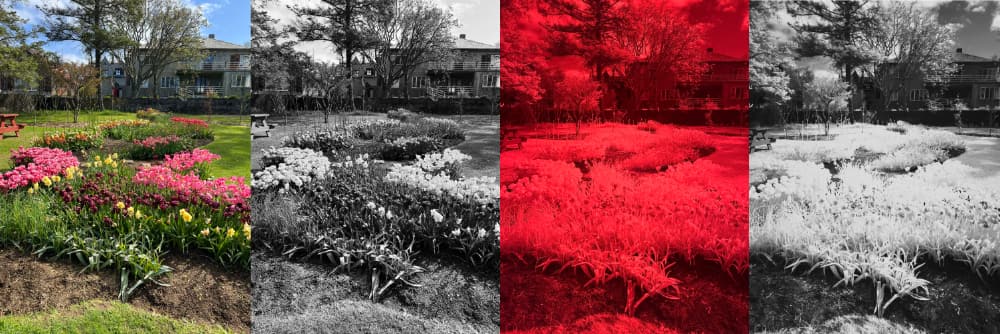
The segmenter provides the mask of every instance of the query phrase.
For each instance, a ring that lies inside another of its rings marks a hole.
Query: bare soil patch
[[[302,332],[375,333],[495,333],[500,327],[498,277],[484,277],[465,268],[442,261],[420,263],[428,271],[417,275],[413,282],[424,286],[396,289],[378,304],[366,299],[371,287],[364,273],[334,273],[332,267],[325,264],[294,262],[272,255],[255,252],[252,265],[254,330],[262,332],[298,333]]]
[[[174,270],[162,280],[171,286],[145,285],[138,290],[129,302],[137,307],[176,318],[218,324],[237,332],[248,333],[250,328],[250,306],[249,275],[245,272],[228,270],[214,263],[212,259],[202,255],[194,254],[189,256],[167,255],[164,262]],[[65,308],[84,301],[95,299],[116,300],[119,283],[119,274],[107,271],[93,272],[80,272],[82,266],[64,261],[45,261],[15,250],[0,249],[0,295],[8,297],[0,306],[0,315],[21,314],[43,311],[55,308]]]

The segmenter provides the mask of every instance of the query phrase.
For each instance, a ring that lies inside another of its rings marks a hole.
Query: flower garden
[[[996,301],[1000,279],[1000,194],[996,186],[1000,181],[995,172],[967,165],[955,158],[968,153],[971,137],[961,137],[948,132],[900,123],[888,126],[858,125],[840,127],[831,141],[779,140],[771,150],[751,154],[750,228],[752,261],[762,272],[750,276],[765,286],[766,269],[769,265],[790,273],[815,277],[822,290],[842,290],[853,298],[842,297],[848,305],[859,304],[858,308],[845,308],[831,300],[816,300],[827,315],[872,314],[900,323],[911,323],[929,331],[954,330],[973,332],[991,332],[1000,329],[1000,324],[993,320],[983,321],[978,315],[1000,312],[1000,302]],[[766,317],[764,313],[753,314],[755,326],[778,326],[784,316],[797,317],[793,306]],[[936,321],[930,313],[952,314],[947,322]],[[768,296],[789,293],[770,290]],[[818,317],[815,324],[829,319]]]
[[[605,328],[618,332],[746,332],[745,311],[746,277],[748,273],[745,169],[746,139],[738,129],[731,135],[708,134],[725,129],[693,129],[646,122],[635,125],[612,123],[589,125],[576,137],[572,124],[551,124],[509,129],[524,140],[521,148],[503,152],[501,160],[502,302],[504,329],[519,333],[574,332],[569,328]]]
[[[259,163],[253,175],[253,220],[255,249],[263,249],[297,262],[323,263],[342,275],[363,277],[364,299],[371,303],[392,303],[403,294],[422,289],[422,277],[434,274],[438,264],[470,271],[472,276],[497,277],[499,261],[499,189],[495,177],[465,177],[461,166],[472,157],[450,147],[467,139],[462,124],[453,120],[430,117],[413,118],[402,121],[377,117],[361,117],[330,125],[296,127],[281,140],[280,145],[261,149],[253,155]],[[484,332],[498,325],[498,310],[492,309],[496,323],[489,319],[474,320]],[[255,315],[255,326],[270,327],[281,321]],[[422,293],[438,293],[430,289]]]
[[[0,247],[29,253],[39,258],[73,262],[84,272],[111,272],[116,276],[118,300],[128,301],[139,292],[160,285],[167,290],[173,269],[165,258],[168,253],[174,256],[205,256],[213,259],[220,267],[235,271],[248,271],[250,264],[250,186],[243,176],[249,169],[232,168],[234,160],[249,161],[248,142],[241,156],[225,150],[225,157],[210,150],[214,141],[228,142],[235,139],[229,133],[247,127],[211,125],[202,119],[178,117],[136,118],[134,113],[116,113],[109,118],[70,127],[52,127],[40,122],[37,130],[31,123],[26,129],[43,132],[22,134],[21,138],[5,138],[3,145],[19,145],[9,152],[10,168],[0,174]],[[225,133],[216,139],[215,129]]]

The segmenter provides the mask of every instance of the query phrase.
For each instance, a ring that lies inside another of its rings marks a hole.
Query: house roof
[[[963,62],[967,63],[974,62],[997,62],[991,59],[978,56],[956,51],[954,58],[954,62]]]
[[[708,48],[706,53],[706,57],[705,57],[704,61],[709,62],[747,62],[747,59],[742,59],[723,54],[714,52],[712,48]]]
[[[461,37],[456,39],[455,40],[455,49],[464,49],[495,50],[499,50],[498,46],[488,44],[480,42],[467,39]]]
[[[214,35],[207,38],[203,38],[203,44],[205,49],[240,49],[247,50],[250,48],[248,47],[220,40],[214,38]]]

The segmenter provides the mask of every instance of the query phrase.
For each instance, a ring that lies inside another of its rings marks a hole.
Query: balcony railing
[[[192,70],[209,71],[225,71],[229,70],[236,71],[245,71],[250,70],[250,62],[230,61],[223,61],[207,62],[201,61],[203,62],[191,62],[185,63],[185,67]]]
[[[468,97],[473,97],[475,92],[473,86],[439,86],[435,87],[428,87],[428,95],[434,98],[445,98]]]
[[[925,81],[930,82],[996,82],[1000,82],[1000,74],[959,74],[955,75],[933,76],[926,77]]]
[[[208,96],[209,94],[213,94],[216,96],[221,96],[224,91],[224,86],[212,86],[203,85],[199,86],[183,86],[178,89],[183,91],[186,95],[193,96]]]
[[[702,81],[748,81],[749,77],[747,73],[741,74],[707,74],[702,77]]]
[[[466,62],[434,62],[430,64],[430,69],[441,70],[464,71],[494,71],[499,70],[499,63],[487,61],[470,61]]]

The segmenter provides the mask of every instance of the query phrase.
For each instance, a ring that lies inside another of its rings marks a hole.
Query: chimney
[[[713,53],[714,49],[712,48],[707,48],[707,53]]]
[[[459,39],[466,39],[466,34],[460,34],[459,37]]]
[[[215,39],[215,34],[209,34],[208,37],[210,39]]]
[[[963,53],[963,49],[961,48],[957,48],[956,51],[956,53]]]

